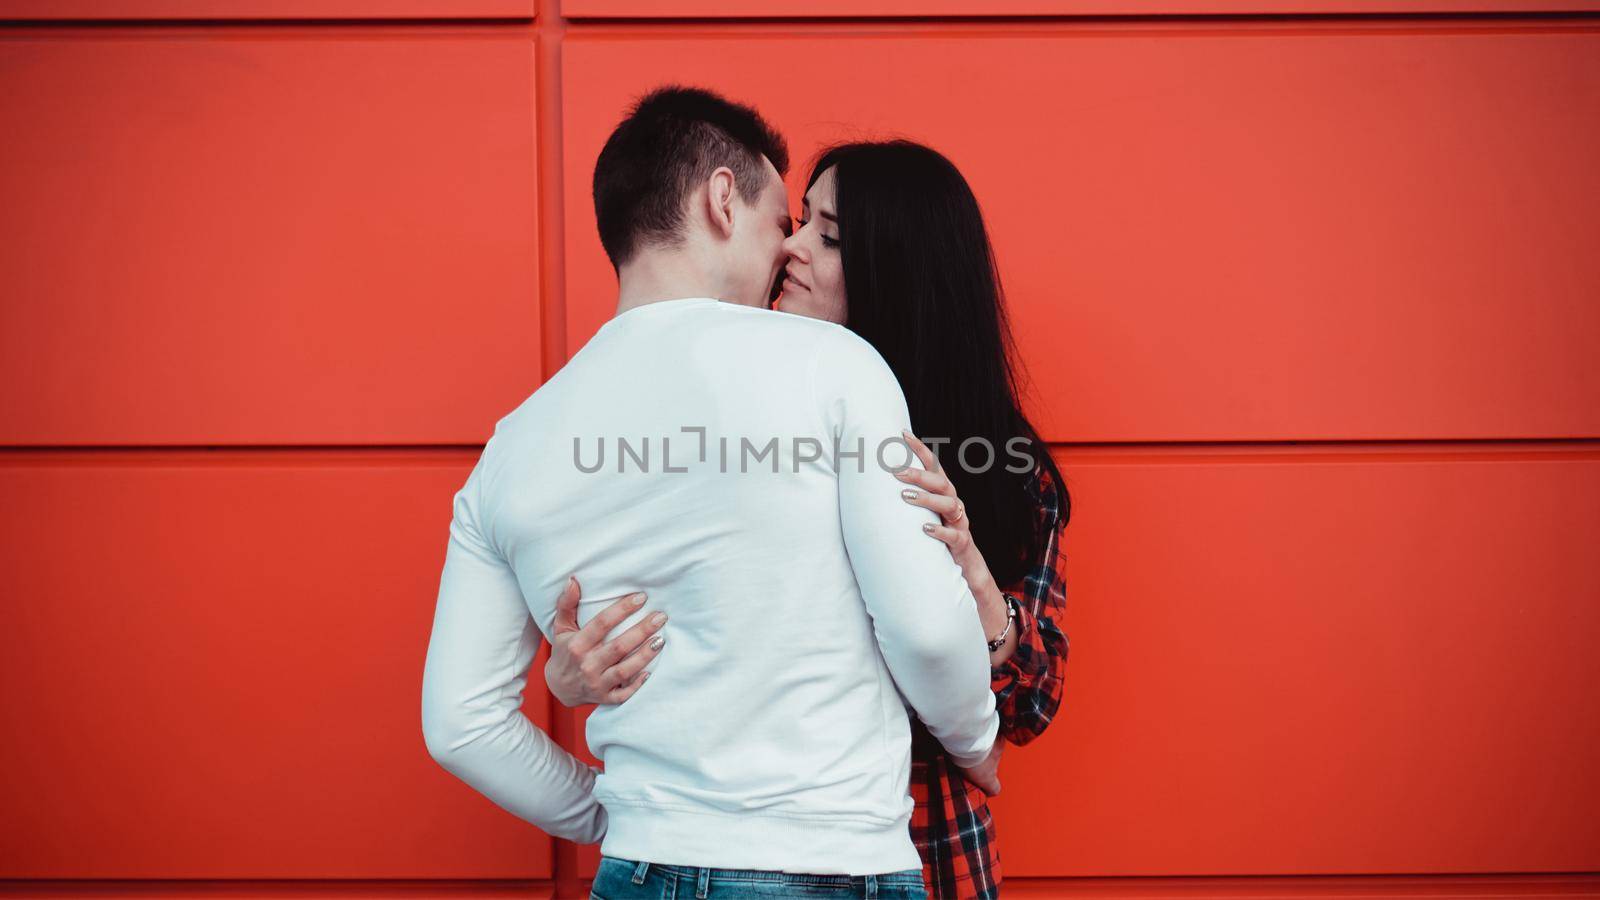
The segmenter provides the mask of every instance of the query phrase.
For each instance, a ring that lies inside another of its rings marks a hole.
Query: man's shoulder
[[[887,367],[878,351],[866,340],[845,326],[826,320],[764,308],[723,304],[716,311],[730,318],[741,331],[741,344],[747,337],[751,342],[745,349],[762,351],[783,346],[800,353],[802,358],[836,367],[858,370],[864,366],[876,371]]]
[[[815,331],[810,354],[812,365],[822,380],[831,380],[845,385],[858,384],[863,381],[898,386],[898,382],[887,362],[874,345],[850,329],[833,323],[810,320],[821,327]]]
[[[821,319],[760,307],[747,306],[725,302],[709,309],[753,330],[760,330],[791,337],[806,337],[816,340],[827,340],[841,333],[854,337],[852,332],[840,325]]]

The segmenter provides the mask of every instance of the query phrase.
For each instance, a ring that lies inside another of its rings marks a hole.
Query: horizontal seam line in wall
[[[1504,871],[1454,873],[1310,873],[1159,875],[1006,875],[1006,882],[1024,885],[1071,884],[1075,886],[1139,886],[1145,889],[1178,889],[1181,893],[1156,893],[1142,896],[1193,896],[1184,889],[1203,884],[1208,890],[1226,889],[1230,884],[1251,890],[1254,898],[1261,887],[1276,884],[1312,890],[1303,897],[1349,897],[1348,888],[1388,889],[1382,896],[1445,898],[1467,897],[1498,898],[1509,894],[1483,894],[1482,888],[1502,887],[1514,890],[1519,886],[1584,887],[1600,885],[1600,873],[1579,870],[1526,872]],[[463,896],[522,887],[550,887],[552,879],[546,876],[525,878],[459,877],[433,879],[411,878],[181,878],[124,879],[112,878],[8,879],[0,889],[0,897],[23,896],[39,890],[92,884],[97,892],[113,888],[117,896],[140,897],[155,896],[180,885],[187,889],[250,884],[285,888],[284,896],[299,896],[307,889],[331,889],[331,896],[363,897],[365,886],[406,887],[408,895],[422,898]],[[1438,894],[1436,889],[1452,885],[1474,890]],[[1530,894],[1525,896],[1571,896],[1565,892]],[[1424,886],[1425,892],[1404,892],[1406,887]],[[592,876],[581,877],[586,884]]]
[[[398,442],[379,444],[300,444],[292,443],[270,444],[112,444],[72,445],[12,445],[0,446],[0,452],[81,452],[86,453],[109,452],[247,452],[310,451],[337,451],[342,452],[481,451],[484,445],[471,443],[407,443]]]
[[[1359,439],[1338,438],[1316,439],[1174,440],[1122,441],[1046,441],[1052,448],[1095,449],[1137,449],[1173,447],[1188,450],[1212,448],[1297,447],[1301,446],[1318,449],[1359,448],[1392,449],[1406,447],[1467,446],[1546,446],[1554,448],[1600,449],[1600,438],[1576,437],[1490,437],[1486,438],[1393,438]]]
[[[872,16],[703,17],[668,18],[577,16],[560,19],[579,33],[646,26],[697,29],[732,27],[763,29],[829,26],[951,26],[998,25],[1002,26],[1155,23],[1188,24],[1211,23],[1370,23],[1389,24],[1455,22],[1592,22],[1600,19],[1600,10],[1525,10],[1309,12],[1128,13],[1102,14]],[[535,17],[506,16],[502,17],[242,18],[229,19],[199,18],[0,19],[0,27],[29,29],[108,28],[206,28],[400,26],[429,27],[463,25],[526,25],[536,21]]]
[[[1029,25],[1162,22],[1317,22],[1480,20],[1600,20],[1600,10],[1540,9],[1499,10],[1319,12],[1267,12],[1097,13],[1069,14],[849,16],[703,17],[634,17],[568,16],[563,21],[586,30],[643,26],[669,26],[695,28],[711,26],[782,27],[829,25],[891,26],[896,25]]]
[[[1068,469],[1095,465],[1168,464],[1281,464],[1286,465],[1343,464],[1535,462],[1584,462],[1600,460],[1600,439],[1467,439],[1463,440],[1325,441],[1113,443],[1050,444],[1052,452]]]
[[[534,17],[462,17],[401,18],[389,17],[359,18],[270,18],[208,19],[204,18],[48,19],[0,19],[0,27],[36,29],[109,28],[165,28],[204,27],[213,28],[305,26],[322,27],[381,26],[406,26],[427,27],[450,26],[525,26],[535,22]]]
[[[1217,451],[1300,449],[1317,452],[1362,451],[1389,452],[1411,450],[1426,452],[1454,448],[1490,451],[1505,450],[1600,451],[1600,438],[1411,438],[1403,439],[1294,439],[1214,440],[1086,441],[1046,441],[1053,450],[1077,451],[1194,452]],[[43,453],[184,453],[371,452],[401,454],[416,452],[479,452],[484,445],[475,443],[283,444],[105,444],[83,445],[18,444],[0,446],[0,454]]]

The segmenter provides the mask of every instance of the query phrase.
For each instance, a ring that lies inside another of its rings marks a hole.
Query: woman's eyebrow
[[[837,219],[834,213],[824,210],[818,210],[816,213],[826,220],[837,224]],[[810,208],[809,200],[802,196],[802,206],[805,210]]]

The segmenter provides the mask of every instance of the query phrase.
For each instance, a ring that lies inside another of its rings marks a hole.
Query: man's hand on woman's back
[[[966,780],[979,787],[988,796],[997,796],[1001,790],[998,774],[998,767],[1005,740],[997,735],[989,754],[979,763],[971,767],[959,767]]]

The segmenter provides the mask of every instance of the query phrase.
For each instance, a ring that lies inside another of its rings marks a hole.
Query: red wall
[[[992,229],[1038,414],[1075,498],[1067,536],[1070,656],[1062,713],[1043,739],[1009,752],[996,818],[1008,895],[1600,895],[1600,722],[1600,365],[1600,3],[1574,0],[1044,0],[738,4],[721,0],[565,0],[431,0],[0,0],[0,596],[12,627],[1,629],[0,893],[32,893],[49,879],[98,879],[101,894],[219,878],[258,896],[284,892],[282,878],[386,896],[398,878],[419,894],[580,892],[596,858],[508,816],[431,762],[420,738],[419,685],[452,497],[497,419],[559,367],[611,313],[614,281],[595,234],[587,184],[598,149],[630,98],[663,80],[704,84],[757,104],[788,134],[798,169],[824,141],[905,134],[945,150],[974,184]],[[526,712],[580,753],[583,719],[534,691]]]

